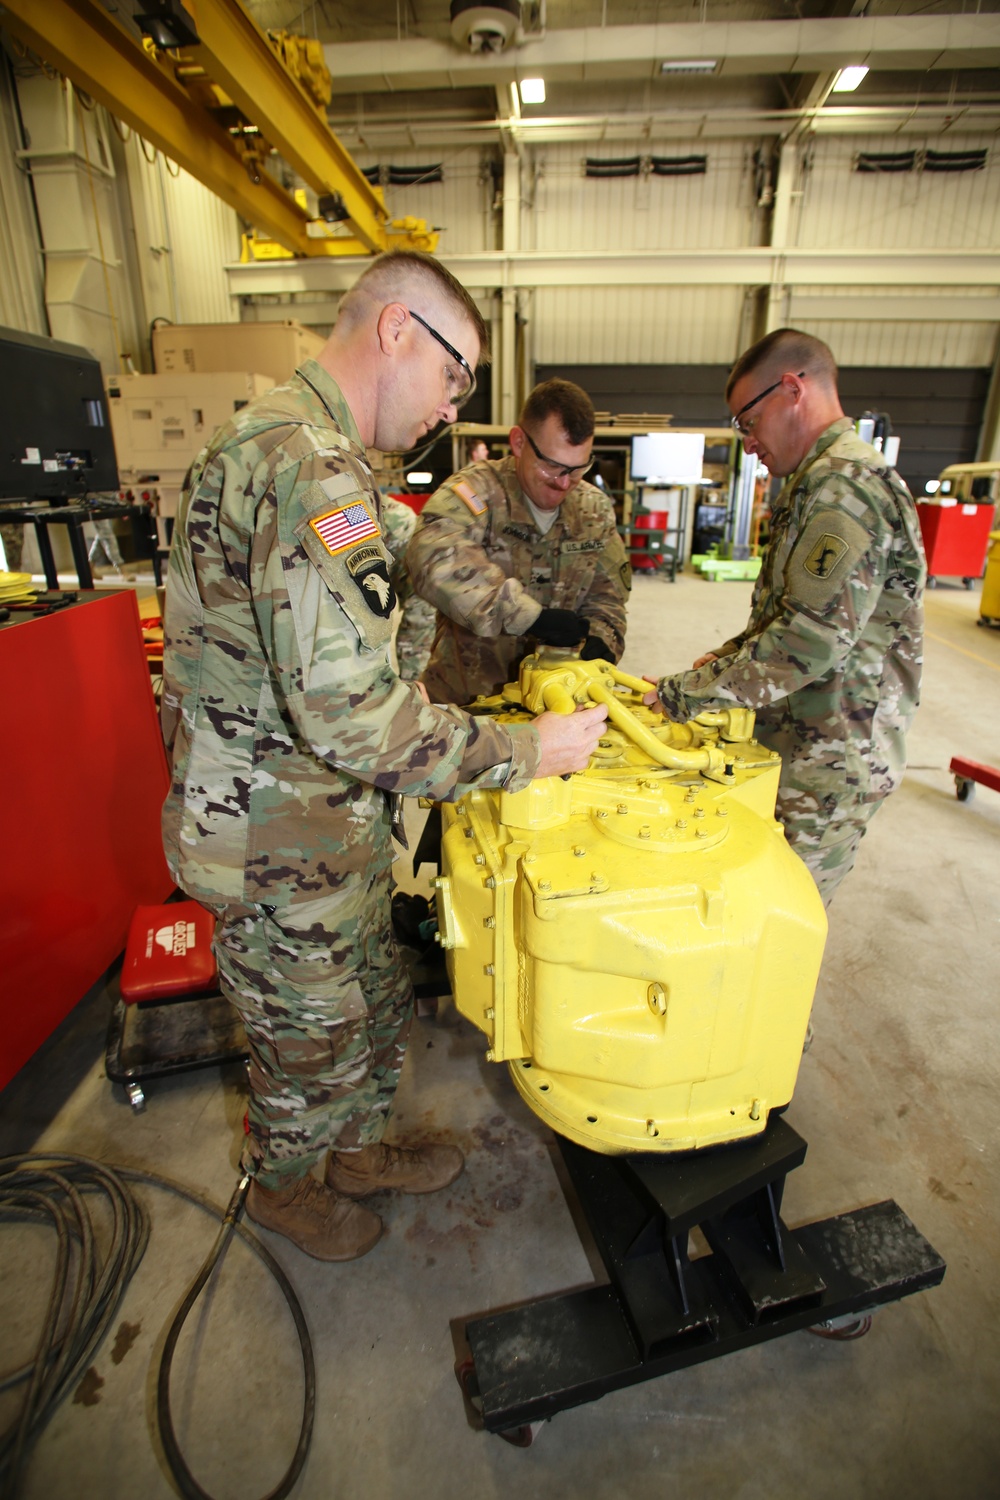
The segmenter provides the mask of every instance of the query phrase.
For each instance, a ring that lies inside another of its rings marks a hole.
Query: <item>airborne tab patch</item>
[[[473,515],[478,516],[486,512],[487,506],[485,502],[466,481],[462,480],[452,486],[453,490],[462,500]]]
[[[330,554],[335,555],[370,537],[377,537],[381,535],[380,529],[365,505],[359,501],[336,509],[311,520],[309,524]]]

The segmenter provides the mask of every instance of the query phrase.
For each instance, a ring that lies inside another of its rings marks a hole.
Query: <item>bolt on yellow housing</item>
[[[488,1035],[490,1060],[507,1061],[516,1086],[530,1107],[556,1131],[602,1153],[684,1150],[741,1139],[764,1131],[769,1112],[792,1098],[826,933],[826,915],[810,874],[790,849],[774,816],[780,758],[753,741],[753,712],[736,708],[705,714],[685,725],[670,723],[641,703],[649,685],[601,661],[581,661],[549,650],[524,660],[519,683],[474,708],[513,723],[547,707],[566,712],[597,701],[609,705],[609,725],[586,772],[534,782],[523,792],[475,791],[443,809],[442,875],[436,883],[439,928],[457,1008]]]

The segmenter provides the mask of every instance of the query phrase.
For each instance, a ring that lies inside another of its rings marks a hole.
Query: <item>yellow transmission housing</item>
[[[770,1112],[791,1100],[825,940],[826,918],[816,887],[774,817],[780,758],[753,740],[754,713],[736,708],[707,713],[687,724],[673,724],[641,703],[649,685],[607,664],[548,651],[524,659],[519,683],[472,709],[514,723],[548,707],[568,713],[578,704],[607,703],[609,724],[588,769],[571,777],[536,780],[525,791],[478,790],[443,808],[442,874],[436,883],[439,930],[457,1008],[489,1037],[488,1060],[507,1061],[517,1089],[535,1113],[559,1133],[597,1152],[678,1151],[738,1140],[763,1132]]]

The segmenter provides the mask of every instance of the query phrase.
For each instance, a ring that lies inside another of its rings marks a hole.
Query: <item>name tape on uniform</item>
[[[381,535],[379,527],[364,504],[356,502],[345,507],[340,507],[310,521],[310,525],[331,555],[335,555],[370,537],[377,537]]]

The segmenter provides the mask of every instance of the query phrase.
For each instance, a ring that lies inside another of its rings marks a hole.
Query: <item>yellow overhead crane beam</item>
[[[98,0],[2,0],[0,23],[15,37],[220,197],[272,241],[294,256],[376,253],[391,246],[433,249],[437,240],[422,221],[390,222],[380,192],[369,183],[297,80],[286,70],[273,46],[236,0],[186,0],[198,34],[198,44],[167,52],[140,42],[116,23]],[[348,237],[324,226],[310,234],[310,216],[296,199],[259,167],[259,152],[245,150],[250,133],[219,124],[217,112],[205,106],[205,91],[184,86],[194,76],[214,87],[216,98],[255,128],[253,145],[273,146],[318,195],[341,199]]]

